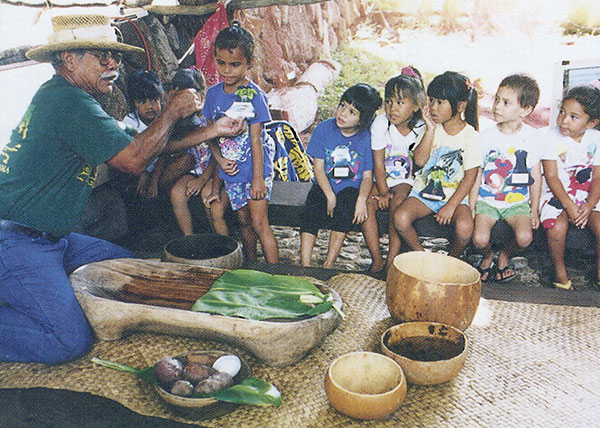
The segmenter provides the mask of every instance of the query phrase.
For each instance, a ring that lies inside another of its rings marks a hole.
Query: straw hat
[[[100,49],[118,51],[128,53],[144,53],[144,49],[119,42],[114,28],[110,27],[110,17],[102,15],[61,15],[52,18],[53,32],[48,38],[48,44],[31,49],[26,52],[27,57],[39,62],[50,62],[51,56],[53,52],[77,49]]]

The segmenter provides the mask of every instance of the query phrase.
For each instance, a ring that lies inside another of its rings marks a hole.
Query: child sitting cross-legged
[[[361,224],[367,217],[367,200],[372,184],[372,159],[370,126],[376,112],[381,105],[381,97],[375,89],[366,84],[357,84],[347,89],[343,94],[336,110],[335,116],[319,124],[313,132],[307,150],[314,160],[314,173],[317,184],[312,186],[306,200],[300,223],[301,241],[301,265],[308,268],[311,264],[311,258],[314,245],[319,229],[323,228],[331,230],[327,255],[323,267],[332,269],[341,249],[347,233],[352,228],[352,224]]]
[[[541,189],[540,150],[540,132],[522,122],[533,111],[539,99],[540,92],[536,80],[520,73],[506,77],[502,80],[496,93],[493,105],[493,116],[497,123],[480,134],[483,150],[483,165],[478,174],[478,179],[471,195],[472,201],[476,200],[473,245],[482,252],[483,257],[478,267],[483,282],[493,279],[500,282],[512,279],[515,275],[515,266],[510,262],[511,257],[528,246],[533,238],[533,230],[539,226],[538,212]],[[490,244],[491,231],[496,222],[504,219],[514,231],[514,237],[498,254],[496,268],[494,264],[494,253]]]

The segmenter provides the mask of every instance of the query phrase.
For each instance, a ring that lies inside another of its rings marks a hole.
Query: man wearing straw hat
[[[149,162],[165,149],[173,125],[179,118],[188,116],[200,110],[201,102],[194,90],[184,90],[171,94],[163,113],[143,132],[134,136],[103,110],[93,95],[110,93],[117,78],[122,54],[144,52],[139,48],[119,42],[107,16],[99,15],[66,15],[52,18],[53,32],[46,45],[29,50],[25,55],[39,62],[50,62],[57,73],[38,90],[21,121],[12,133],[10,140],[0,154],[0,361],[41,362],[55,364],[75,358],[89,351],[93,342],[92,332],[71,288],[68,275],[79,266],[96,261],[133,256],[129,251],[103,240],[70,232],[87,201],[96,177],[96,167],[104,162],[124,172],[139,174]],[[215,137],[237,134],[244,125],[225,118],[206,128],[198,128],[183,139],[191,146]]]

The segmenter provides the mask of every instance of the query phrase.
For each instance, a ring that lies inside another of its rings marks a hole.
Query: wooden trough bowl
[[[116,259],[88,264],[77,269],[70,277],[75,294],[87,317],[97,337],[102,340],[115,340],[138,331],[180,335],[224,341],[245,349],[269,366],[283,367],[296,363],[337,327],[342,318],[334,308],[322,314],[302,320],[258,321],[191,311],[192,306],[225,271],[221,269],[140,259]],[[325,293],[331,293],[336,307],[341,310],[342,302],[338,294],[324,283],[314,283]]]
[[[414,251],[401,254],[394,259],[393,264],[388,273],[386,284],[386,302],[391,315],[395,319],[400,322],[413,321],[430,321],[450,325],[463,331],[470,326],[479,304],[481,293],[481,284],[479,272],[468,264],[456,258],[438,253],[419,251]]]

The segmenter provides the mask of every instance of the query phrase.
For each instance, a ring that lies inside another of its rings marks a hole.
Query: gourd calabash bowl
[[[231,237],[208,233],[185,236],[173,239],[166,244],[163,251],[162,261],[180,263],[184,263],[199,266],[212,267],[226,269],[236,269],[241,267],[243,263],[243,256],[241,244]]]
[[[231,411],[237,407],[237,404],[228,403],[212,398],[197,398],[185,397],[172,394],[156,383],[154,387],[157,394],[171,410],[183,416],[195,419],[203,419],[221,415]],[[239,371],[233,379],[233,384],[239,383],[246,378],[251,376],[251,370],[247,362],[238,356],[241,362],[241,367]],[[214,357],[215,361],[218,357],[225,355],[234,355],[234,354],[216,350],[207,350],[205,351],[194,351],[193,354],[205,354]],[[184,355],[173,357],[183,362],[188,354],[184,354]]]
[[[359,351],[343,355],[334,360],[327,371],[325,379],[325,388],[328,399],[334,408],[345,415],[358,419],[377,419],[385,417],[398,409],[406,397],[407,383],[401,368],[394,360],[381,354],[370,352]]]
[[[481,287],[480,274],[475,268],[459,259],[444,254],[421,251],[414,251],[401,254],[395,257],[392,265],[389,270],[386,283],[386,302],[391,315],[397,322],[418,321],[429,321],[447,324],[464,331],[471,323],[477,310],[481,295]]]
[[[444,324],[428,322],[409,322],[394,326],[385,331],[381,338],[381,347],[383,354],[395,360],[402,368],[408,383],[423,385],[433,385],[447,382],[456,376],[464,365],[466,359],[468,343],[465,334],[458,329]]]

